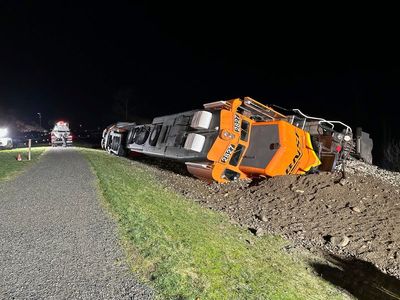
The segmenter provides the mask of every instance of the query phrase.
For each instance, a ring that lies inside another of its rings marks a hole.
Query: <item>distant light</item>
[[[8,128],[0,128],[0,138],[6,137],[8,134]]]

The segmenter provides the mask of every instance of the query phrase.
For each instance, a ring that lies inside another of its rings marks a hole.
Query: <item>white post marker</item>
[[[30,162],[31,158],[31,139],[29,139],[28,142],[28,159]]]

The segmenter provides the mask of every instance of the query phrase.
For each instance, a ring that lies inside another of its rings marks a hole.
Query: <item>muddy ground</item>
[[[136,161],[146,163],[145,167],[155,174],[160,181],[185,196],[209,208],[226,213],[232,221],[246,227],[256,235],[267,233],[279,234],[289,239],[293,245],[288,247],[301,247],[318,254],[327,252],[342,257],[349,257],[370,262],[383,272],[400,278],[400,196],[399,187],[383,181],[378,177],[362,172],[347,175],[346,179],[341,178],[341,174],[323,173],[304,176],[286,176],[254,181],[243,181],[225,184],[206,183],[191,177],[186,171],[184,166],[162,162],[146,158],[135,158]]]

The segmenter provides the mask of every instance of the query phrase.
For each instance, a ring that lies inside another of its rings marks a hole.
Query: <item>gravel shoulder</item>
[[[73,149],[51,149],[44,154],[40,161],[27,172],[8,182],[0,183],[0,298],[7,299],[153,299],[153,291],[139,283],[130,272],[125,260],[124,254],[118,242],[116,226],[108,214],[102,209],[96,190],[95,178],[87,162],[79,152]]]

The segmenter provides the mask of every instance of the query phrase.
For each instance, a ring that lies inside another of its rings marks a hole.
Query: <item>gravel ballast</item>
[[[131,164],[139,164],[157,177],[162,184],[208,208],[226,213],[233,222],[247,228],[257,236],[266,233],[278,234],[290,240],[295,247],[305,248],[317,254],[330,253],[341,257],[352,258],[371,263],[384,273],[400,278],[400,206],[399,173],[387,171],[358,161],[347,162],[347,179],[342,179],[340,174],[328,173],[313,174],[304,176],[280,176],[263,180],[240,181],[223,184],[209,184],[189,176],[183,165],[144,158],[138,158]]]
[[[79,152],[73,149],[58,148],[47,151],[36,165],[20,176],[11,181],[0,183],[0,299],[153,299],[153,293],[151,289],[139,283],[130,272],[122,250],[118,242],[116,225],[110,217],[102,208],[96,190],[95,178],[87,162]]]

